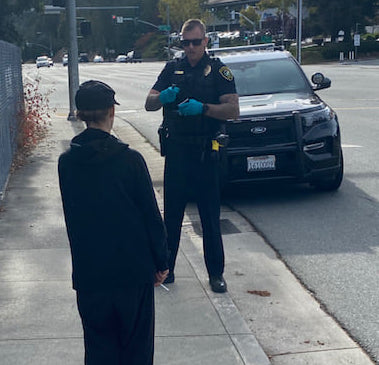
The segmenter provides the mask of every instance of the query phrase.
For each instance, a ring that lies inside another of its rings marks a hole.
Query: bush
[[[302,63],[305,64],[313,63],[317,63],[325,61],[338,61],[340,56],[340,52],[344,52],[344,57],[347,58],[350,51],[356,51],[352,40],[351,42],[329,43],[324,44],[324,46],[318,46],[306,48],[302,48]],[[379,42],[372,40],[361,40],[360,45],[358,48],[358,57],[369,57],[379,53]],[[296,48],[292,46],[289,51],[296,57]]]
[[[18,152],[24,155],[29,154],[34,147],[45,137],[48,130],[48,126],[51,119],[49,101],[49,96],[54,90],[49,90],[46,94],[42,94],[39,89],[40,78],[37,78],[34,83],[32,82],[28,82],[24,83],[24,108],[21,115],[21,123],[19,132],[18,147]]]
[[[369,41],[375,41],[376,38],[374,34],[365,34],[361,36],[362,40]]]

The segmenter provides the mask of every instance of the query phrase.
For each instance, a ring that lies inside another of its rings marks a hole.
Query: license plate
[[[276,160],[275,155],[267,155],[265,156],[255,156],[247,157],[247,172],[260,171],[275,170],[276,168],[275,164]]]

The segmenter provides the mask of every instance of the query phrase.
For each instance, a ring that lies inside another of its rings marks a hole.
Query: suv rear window
[[[232,63],[227,63],[234,75],[237,91],[240,96],[295,92],[310,92],[310,87],[298,65],[289,58],[283,59],[263,60],[246,62]]]

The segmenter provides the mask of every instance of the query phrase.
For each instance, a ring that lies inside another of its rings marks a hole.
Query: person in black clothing
[[[72,139],[69,149],[60,156],[58,167],[60,187],[67,230],[71,250],[73,287],[77,293],[77,303],[84,331],[85,365],[152,365],[154,348],[154,285],[162,284],[168,273],[166,231],[156,201],[148,169],[142,155],[110,134],[113,125],[115,110],[114,90],[102,82],[92,80],[81,84],[76,94],[77,117],[86,123],[87,129]]]
[[[203,230],[203,245],[205,261],[212,290],[216,292],[226,292],[227,286],[223,276],[224,268],[224,253],[220,227],[220,206],[218,150],[220,146],[218,137],[223,126],[223,122],[228,119],[236,119],[239,115],[239,105],[232,73],[220,60],[210,58],[205,50],[208,42],[205,25],[199,19],[189,19],[183,25],[181,42],[186,56],[182,60],[168,62],[147,96],[145,107],[146,111],[155,111],[163,107],[163,122],[160,128],[161,152],[165,157],[164,186],[164,218],[168,234],[169,260],[169,275],[164,283],[171,283],[175,281],[174,270],[185,207],[189,199],[196,199]]]

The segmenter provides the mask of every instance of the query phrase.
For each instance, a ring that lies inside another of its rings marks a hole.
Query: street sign
[[[116,21],[116,23],[123,23],[124,19],[123,16],[117,16]]]
[[[360,46],[360,34],[355,34],[354,37],[354,46],[356,47]]]
[[[159,25],[158,28],[160,31],[169,31],[171,30],[171,26],[169,25]]]
[[[45,5],[44,10],[44,14],[52,15],[57,14],[59,14],[66,9],[63,8],[49,5]]]

